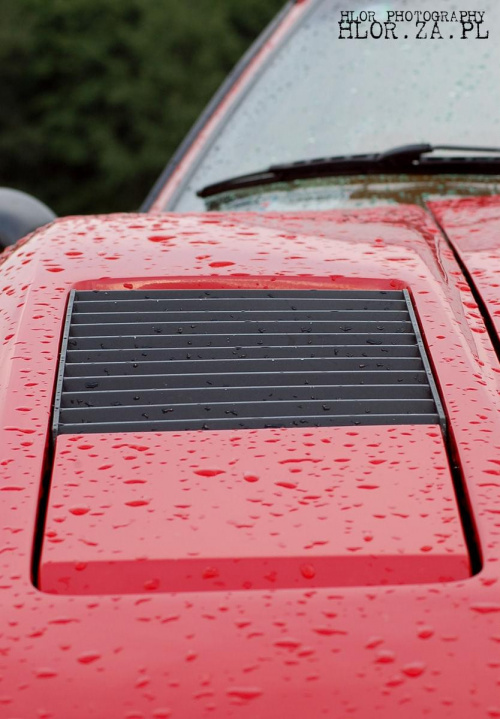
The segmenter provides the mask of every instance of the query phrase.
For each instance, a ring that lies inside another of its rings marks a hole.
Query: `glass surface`
[[[403,0],[387,3],[314,1],[310,13],[275,53],[233,111],[218,128],[179,196],[169,208],[179,211],[205,210],[206,204],[194,194],[204,186],[233,176],[263,169],[271,164],[318,157],[381,151],[394,146],[418,142],[438,144],[500,145],[500,1],[468,0],[467,9],[486,12],[479,33],[489,32],[489,39],[475,39],[476,29],[466,40],[460,39],[462,29],[460,23],[438,23],[442,38],[429,39],[433,29],[432,20],[423,28],[413,22],[396,24],[397,39],[339,39],[340,9],[375,11],[377,18],[385,19],[388,10],[458,12],[464,8],[455,2],[420,0],[414,3]],[[359,25],[360,34],[369,29],[369,22]],[[427,39],[416,39],[418,31],[428,35]]]
[[[488,196],[500,194],[500,177],[470,175],[466,176],[450,175],[417,176],[399,175],[355,176],[296,181],[287,183],[279,183],[224,193],[205,199],[206,210],[227,212],[232,211],[280,212],[303,211],[318,211],[336,209],[350,209],[391,204],[414,204],[425,206],[428,199],[442,199],[450,196],[455,197]]]

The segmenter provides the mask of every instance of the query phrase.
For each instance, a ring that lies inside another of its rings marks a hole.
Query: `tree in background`
[[[103,0],[3,0],[0,30],[0,184],[30,192],[53,208],[58,215],[133,210],[139,206],[161,170],[201,110],[250,43],[283,5],[283,0]]]

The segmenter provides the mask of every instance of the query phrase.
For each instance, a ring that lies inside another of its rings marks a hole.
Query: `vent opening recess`
[[[201,290],[72,291],[64,331],[54,406],[53,434],[119,432],[389,424],[440,424],[445,429],[444,416],[408,291]]]

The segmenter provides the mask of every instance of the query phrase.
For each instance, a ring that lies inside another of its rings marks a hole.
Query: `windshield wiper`
[[[450,145],[434,145],[422,143],[397,147],[379,153],[339,156],[307,160],[290,163],[272,165],[264,170],[223,180],[209,185],[198,191],[197,195],[203,198],[229,191],[280,182],[336,176],[363,174],[469,174],[500,174],[500,147],[491,148]],[[439,150],[469,153],[483,153],[483,155],[426,157],[428,153],[432,153]],[[484,156],[484,152],[499,156]]]

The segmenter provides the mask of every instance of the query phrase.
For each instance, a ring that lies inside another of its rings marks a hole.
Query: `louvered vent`
[[[183,290],[133,291],[79,291],[71,293],[63,342],[55,401],[54,434],[64,433],[323,426],[340,425],[444,423],[443,414],[407,291],[295,291]]]

